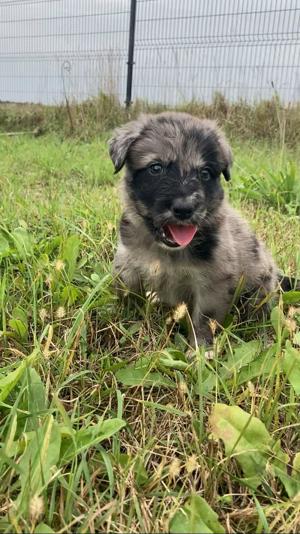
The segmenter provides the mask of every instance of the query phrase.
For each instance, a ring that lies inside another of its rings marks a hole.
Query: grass
[[[128,111],[115,96],[102,93],[98,96],[80,103],[68,101],[68,105],[47,105],[24,103],[0,103],[0,132],[31,132],[35,134],[54,132],[63,137],[74,137],[88,142],[116,126],[138,116],[142,112],[159,112],[167,109],[166,105],[139,100],[135,100]],[[178,104],[174,109],[191,113],[196,116],[210,118],[220,121],[227,134],[232,137],[250,141],[257,140],[266,140],[273,143],[274,141],[280,146],[299,147],[300,137],[300,103],[283,104],[276,95],[270,100],[249,103],[243,100],[235,102],[230,102],[220,93],[216,93],[210,103],[194,100]]]
[[[150,301],[135,310],[120,305],[113,294],[111,268],[120,211],[117,192],[117,180],[107,157],[105,137],[92,139],[89,143],[52,134],[42,137],[0,138],[1,203],[0,208],[0,303],[0,346],[1,354],[0,387],[1,418],[0,429],[0,532],[8,532],[248,532],[298,532],[300,528],[299,494],[300,490],[300,440],[298,415],[300,404],[300,321],[299,292],[286,294],[273,309],[268,324],[239,324],[236,317],[229,317],[226,327],[215,339],[213,360],[206,359],[201,348],[190,361],[186,355],[184,319],[167,315]],[[235,160],[232,184],[226,185],[227,194],[265,240],[283,271],[294,275],[300,272],[299,177],[297,170],[299,152],[234,139]]]

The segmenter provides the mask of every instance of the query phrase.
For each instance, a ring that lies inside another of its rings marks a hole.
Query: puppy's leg
[[[223,323],[224,319],[230,308],[231,298],[227,287],[222,287],[215,291],[204,294],[202,293],[195,301],[193,306],[189,310],[192,321],[192,325],[189,337],[189,341],[192,347],[195,347],[196,343],[203,346],[212,345],[214,334],[213,330],[219,325]]]
[[[130,252],[122,243],[119,243],[116,254],[114,259],[114,263],[113,270],[116,276],[115,289],[119,297],[122,298],[129,295],[126,290],[130,291],[130,296],[138,297],[143,295],[143,287],[141,278],[138,271],[135,266],[133,262],[131,257]]]
[[[189,343],[193,349],[198,345],[201,346],[208,346],[212,344],[213,340],[213,336],[212,331],[210,327],[210,323],[208,319],[199,316],[192,321],[192,325],[190,327],[189,339]]]
[[[274,299],[274,292],[279,286],[277,271],[273,262],[270,262],[267,266],[263,265],[254,279],[248,281],[245,292],[241,296],[239,300],[238,307],[240,315],[243,320],[253,319],[259,322],[260,321],[264,320],[270,311],[270,306]]]
[[[274,300],[271,293],[260,287],[255,287],[250,289],[246,292],[242,294],[237,305],[239,316],[241,321],[256,320],[254,321],[258,322],[264,321],[269,314],[270,310],[270,303]]]

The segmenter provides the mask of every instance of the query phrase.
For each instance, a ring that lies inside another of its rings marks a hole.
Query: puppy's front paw
[[[193,361],[195,358],[197,351],[197,349],[195,349],[189,348],[186,353],[186,357],[188,361]],[[214,357],[214,350],[207,350],[204,352],[204,356],[206,360],[212,360]]]
[[[213,335],[209,327],[206,328],[200,331],[192,331],[189,336],[189,343],[191,347],[195,349],[199,347],[208,347],[212,345],[213,343]]]

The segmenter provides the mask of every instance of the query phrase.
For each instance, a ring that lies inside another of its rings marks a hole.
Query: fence
[[[171,105],[192,99],[210,101],[217,90],[231,100],[243,98],[249,101],[272,97],[275,90],[284,102],[300,100],[300,34],[300,7],[298,0],[137,0],[132,97]],[[81,101],[102,92],[115,93],[124,103],[126,93],[130,11],[130,0],[0,0],[0,101],[59,103],[67,98]]]

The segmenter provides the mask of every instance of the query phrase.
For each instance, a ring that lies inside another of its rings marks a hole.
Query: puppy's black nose
[[[191,199],[178,198],[173,201],[172,208],[173,213],[175,217],[181,220],[185,220],[190,218],[192,216],[195,209],[195,202]]]

